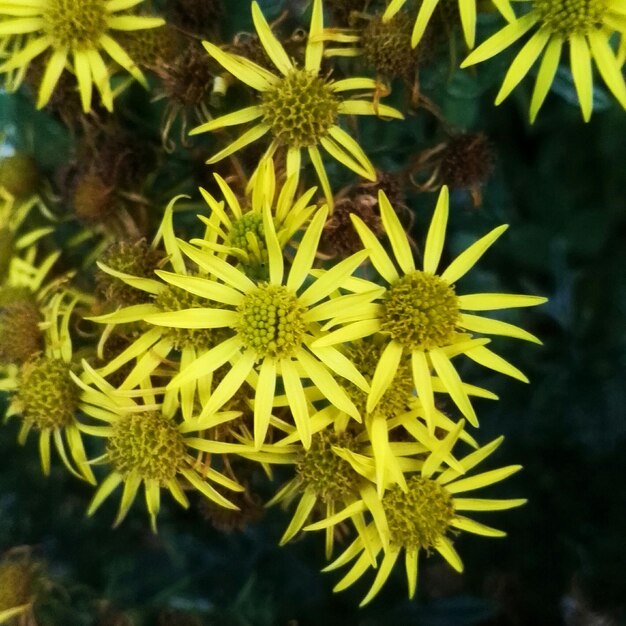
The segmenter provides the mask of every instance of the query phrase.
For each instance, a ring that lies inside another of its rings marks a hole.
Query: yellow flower
[[[200,191],[210,209],[210,217],[198,216],[206,224],[208,233],[217,234],[217,241],[206,239],[194,239],[190,242],[203,248],[235,257],[240,266],[249,276],[262,277],[267,275],[268,254],[263,233],[263,214],[265,207],[269,208],[276,233],[281,249],[286,247],[315,211],[315,205],[309,204],[317,188],[310,188],[303,195],[296,199],[297,183],[297,175],[292,175],[281,188],[277,189],[273,160],[266,158],[259,163],[257,174],[254,179],[251,193],[240,200],[225,180],[215,172],[214,177],[224,197],[224,201],[219,201],[202,187]],[[228,205],[229,213],[224,210]]]
[[[180,351],[180,367],[185,367],[223,339],[224,332],[217,333],[211,329],[184,329],[157,326],[147,329],[124,350],[97,371],[101,376],[106,377],[133,360],[135,363],[121,384],[119,389],[132,389],[148,377],[175,351]],[[100,343],[100,353],[114,325],[140,322],[147,316],[165,311],[176,311],[201,306],[202,302],[190,293],[155,278],[140,277],[118,271],[101,263],[97,263],[102,271],[136,289],[150,295],[153,301],[124,307],[113,312],[90,318],[93,321],[108,324]],[[174,198],[166,207],[158,232],[151,245],[151,250],[156,250],[161,242],[171,270],[184,277],[189,273],[173,228],[173,207],[178,198]],[[209,400],[211,384],[210,379],[197,382],[191,381],[168,395],[179,395],[184,419],[191,419],[197,395],[201,403]],[[205,239],[208,243],[216,239],[215,231],[208,231]]]
[[[568,44],[571,70],[584,120],[590,120],[593,104],[593,83],[592,60],[603,79],[622,106],[626,108],[626,84],[618,61],[609,41],[615,32],[626,33],[626,8],[622,0],[518,0],[530,5],[525,13],[511,22],[482,44],[465,59],[460,67],[466,67],[489,59],[516,42],[529,32],[534,31],[517,55],[507,73],[496,99],[496,104],[502,102],[528,73],[537,60],[542,57],[534,87],[530,108],[530,120],[534,121],[549,91],[559,64],[563,47]]]
[[[160,507],[160,490],[165,487],[180,505],[186,508],[189,504],[183,488],[187,483],[210,500],[224,508],[238,509],[207,481],[211,481],[231,491],[244,491],[239,484],[198,459],[189,449],[210,449],[211,442],[201,438],[188,437],[184,434],[193,430],[176,421],[177,403],[157,402],[157,395],[163,395],[163,388],[153,388],[149,377],[143,380],[140,387],[135,389],[116,390],[83,360],[83,373],[80,378],[73,374],[74,381],[82,390],[80,409],[86,415],[105,424],[101,425],[79,423],[80,430],[89,435],[106,439],[106,452],[98,461],[109,465],[111,470],[94,495],[87,513],[91,516],[115,489],[123,483],[123,491],[115,525],[122,523],[142,484],[152,528],[156,532],[156,520]],[[239,414],[222,416],[227,420]]]
[[[471,453],[459,461],[460,468],[441,468],[441,452],[436,448],[424,459],[420,470],[409,476],[404,491],[399,485],[391,486],[380,500],[374,493],[333,516],[304,528],[305,531],[321,530],[334,525],[349,515],[369,512],[373,520],[367,527],[337,559],[322,571],[330,571],[343,566],[356,559],[352,567],[334,588],[336,592],[345,589],[356,582],[370,567],[378,569],[375,580],[360,606],[369,603],[384,585],[403,549],[405,554],[405,566],[410,597],[414,596],[417,585],[419,552],[434,549],[458,572],[463,571],[463,565],[449,535],[459,530],[490,537],[503,537],[505,533],[471,519],[459,513],[466,511],[500,511],[524,505],[525,499],[490,499],[457,497],[462,494],[493,484],[505,479],[521,469],[520,465],[513,465],[466,477],[461,477],[493,452],[504,439],[499,438]],[[377,566],[377,560],[382,554],[382,560]]]
[[[144,0],[21,0],[1,0],[0,5],[0,37],[3,41],[28,34],[27,42],[12,51],[12,56],[0,66],[0,72],[10,72],[27,67],[31,61],[46,51],[50,51],[38,93],[37,107],[41,108],[48,102],[63,71],[69,65],[77,80],[84,112],[90,111],[93,85],[98,89],[105,107],[111,111],[113,107],[113,95],[110,84],[110,73],[102,56],[102,50],[137,80],[146,86],[145,77],[124,49],[111,35],[111,31],[126,31],[158,27],[165,23],[163,19],[118,13],[139,4]]]
[[[73,352],[71,336],[69,330],[70,318],[80,297],[73,295],[68,303],[64,301],[70,294],[61,292],[54,295],[44,310],[44,352],[35,355],[22,365],[18,372],[1,381],[0,389],[14,392],[5,417],[18,415],[23,419],[18,438],[19,444],[24,444],[31,430],[39,431],[39,447],[42,469],[45,475],[50,474],[50,449],[52,440],[65,466],[73,475],[93,483],[95,479],[88,463],[75,416],[79,401],[79,391],[70,378]]]
[[[211,157],[206,163],[212,164],[228,156],[269,133],[274,137],[264,156],[272,157],[279,146],[287,148],[287,177],[300,174],[302,150],[306,150],[316,171],[328,203],[332,206],[332,193],[319,150],[320,145],[333,157],[364,178],[375,181],[376,175],[373,166],[357,142],[338,125],[339,115],[374,115],[402,119],[402,113],[388,106],[360,99],[341,99],[345,91],[362,90],[372,92],[379,84],[373,79],[361,77],[332,81],[320,74],[324,45],[322,40],[323,24],[322,0],[314,0],[313,10],[303,69],[295,65],[271,30],[256,1],[252,3],[252,17],[260,40],[267,54],[278,70],[276,74],[241,56],[226,52],[207,41],[203,44],[211,56],[233,75],[259,93],[259,103],[210,121],[194,129],[191,135],[255,121],[256,124],[228,146]]]
[[[458,0],[459,11],[466,42],[469,48],[473,48],[475,41],[476,22],[477,14],[477,0]],[[422,38],[429,22],[438,5],[441,0],[422,0],[413,29],[411,45],[416,48]],[[406,4],[407,0],[391,0],[383,16],[383,20],[387,21],[397,14],[400,9]],[[493,2],[500,10],[505,15],[512,19],[514,16],[510,4],[510,0],[493,0]]]
[[[383,223],[400,272],[377,238],[359,218],[353,215],[353,222],[376,270],[389,286],[377,307],[369,311],[370,319],[351,320],[348,313],[338,317],[332,323],[344,322],[344,326],[315,341],[313,347],[327,346],[380,332],[387,342],[374,373],[366,409],[372,413],[390,385],[404,355],[410,353],[414,383],[431,431],[434,427],[434,390],[431,370],[435,371],[444,388],[467,419],[476,427],[478,422],[466,390],[451,360],[462,353],[482,365],[527,382],[527,378],[516,368],[484,346],[489,340],[472,338],[472,332],[509,336],[540,343],[536,337],[512,324],[468,314],[463,311],[482,311],[532,306],[546,302],[545,298],[533,296],[489,293],[457,296],[453,284],[467,273],[484,253],[508,227],[501,225],[462,252],[441,274],[437,275],[444,243],[448,216],[448,188],[443,186],[428,233],[424,252],[423,269],[416,268],[411,247],[404,229],[384,193],[379,193],[379,204]]]
[[[181,250],[207,274],[215,276],[215,280],[166,272],[157,272],[166,282],[207,300],[207,307],[146,315],[145,321],[159,326],[193,329],[227,328],[235,331],[233,335],[188,365],[167,386],[175,388],[191,381],[201,381],[224,364],[230,364],[230,369],[204,405],[199,420],[190,423],[199,428],[210,428],[220,423],[214,412],[231,398],[246,380],[255,388],[254,409],[254,436],[256,447],[262,445],[269,427],[277,383],[282,383],[300,439],[307,449],[311,442],[310,403],[300,378],[309,378],[327,400],[358,420],[358,410],[332,375],[339,375],[365,390],[370,389],[366,381],[349,360],[335,347],[316,348],[311,345],[319,334],[319,323],[343,312],[357,314],[365,304],[381,292],[372,284],[372,291],[364,294],[353,294],[327,299],[330,294],[336,292],[368,255],[363,251],[352,255],[313,281],[308,280],[328,211],[325,207],[317,211],[301,240],[289,271],[285,271],[283,253],[267,206],[263,216],[265,247],[268,252],[268,280],[254,280],[216,255],[181,242]]]

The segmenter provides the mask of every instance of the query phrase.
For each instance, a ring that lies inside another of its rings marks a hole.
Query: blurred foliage
[[[571,77],[563,74],[534,127],[527,123],[528,86],[519,88],[512,99],[497,108],[491,103],[507,60],[499,58],[477,71],[452,71],[446,62],[424,72],[420,84],[430,99],[441,104],[448,123],[459,129],[486,133],[498,154],[494,174],[483,192],[483,205],[475,209],[467,193],[454,194],[449,255],[500,222],[511,223],[510,230],[467,279],[466,288],[549,295],[550,303],[524,316],[524,326],[544,340],[544,347],[497,344],[497,349],[530,376],[531,387],[486,374],[474,381],[502,395],[499,402],[478,401],[482,442],[503,433],[507,440],[494,461],[522,463],[525,469],[497,495],[528,497],[528,505],[500,519],[509,536],[497,542],[462,536],[459,541],[467,574],[456,576],[435,557],[422,563],[418,600],[407,602],[403,573],[398,571],[371,607],[357,609],[364,585],[334,596],[332,575],[318,573],[323,561],[322,546],[311,536],[283,549],[277,546],[286,516],[275,509],[242,533],[215,531],[195,505],[187,512],[165,503],[157,536],[151,534],[143,512],[136,506],[121,529],[112,530],[113,506],[109,504],[95,518],[87,519],[84,512],[92,490],[68,476],[57,463],[48,479],[42,478],[34,442],[16,446],[17,425],[5,426],[0,435],[0,551],[27,544],[46,565],[57,589],[37,612],[40,626],[187,625],[277,626],[340,625],[492,626],[625,624],[626,502],[626,276],[626,115],[599,92],[598,110],[586,125],[572,99]],[[0,115],[6,144],[35,154],[41,169],[49,175],[71,158],[71,135],[45,112],[34,112],[29,96],[1,94]],[[361,125],[359,137],[366,152],[379,167],[399,171],[416,150],[437,143],[431,116],[420,110],[404,123]],[[123,96],[124,123],[152,141],[158,136],[159,106],[135,86]],[[159,160],[156,186],[160,194],[194,190],[188,159],[183,151]],[[413,194],[407,202],[416,217],[416,233],[421,233],[434,204],[435,194]],[[250,29],[248,2],[232,2],[224,35]],[[307,4],[294,2],[290,19],[301,22]],[[276,16],[281,2],[263,2],[268,14]],[[335,181],[346,175],[329,168]],[[391,99],[405,98],[401,88]],[[593,622],[595,614],[609,621]],[[208,180],[209,168],[199,178]],[[481,27],[491,29],[489,18]]]

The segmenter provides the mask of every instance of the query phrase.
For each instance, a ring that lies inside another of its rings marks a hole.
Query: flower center
[[[303,317],[307,309],[300,303],[295,295],[284,286],[265,284],[246,295],[238,309],[240,319],[236,329],[240,336],[246,348],[255,350],[260,357],[266,357],[289,358],[294,356],[299,348],[306,330],[306,324]]]
[[[338,111],[339,101],[328,83],[314,74],[302,69],[296,69],[283,78],[275,85],[261,94],[261,104],[264,114],[264,122],[269,124],[274,135],[283,140],[286,145],[297,148],[311,146],[317,144],[321,138],[326,136],[329,130],[335,123]]]
[[[439,277],[422,271],[415,271],[401,278],[387,290],[383,304],[383,313],[381,323],[381,330],[388,333],[398,342],[410,349],[426,350],[449,345],[453,339],[460,316],[458,300],[453,288]]]
[[[41,356],[22,365],[20,385],[17,394],[18,400],[22,407],[22,415],[24,420],[31,423],[38,430],[43,430],[63,428],[72,422],[78,403],[79,390],[70,377],[68,364],[61,360]]]
[[[173,342],[175,349],[181,349],[187,347],[194,347],[200,350],[216,346],[221,334],[221,329],[193,329],[164,327],[164,334]],[[155,306],[164,312],[177,311],[192,308],[206,308],[206,301],[198,296],[176,286],[169,285],[166,289],[157,295],[154,301]]]
[[[346,432],[342,433],[337,433],[333,431],[327,431],[314,435],[310,449],[300,452],[295,468],[297,475],[305,489],[310,488],[325,502],[340,500],[350,495],[358,492],[359,476],[348,463],[333,451],[332,446],[344,447],[352,450],[356,450],[356,443],[352,435]]]
[[[172,421],[158,412],[146,412],[124,416],[115,423],[113,434],[107,441],[107,452],[109,460],[117,472],[124,478],[135,471],[142,479],[155,480],[162,484],[174,478],[184,464],[186,457],[184,438]]]
[[[607,0],[534,0],[533,9],[538,15],[543,26],[551,31],[556,35],[567,38],[574,34],[585,34],[595,29],[601,28],[607,11]]]
[[[48,0],[43,13],[43,18],[45,22],[45,29],[48,35],[53,41],[53,45],[58,48],[68,46],[72,49],[85,49],[99,47],[98,43],[100,38],[107,30],[107,19],[108,15],[104,0]]]
[[[248,277],[258,281],[268,280],[268,259],[264,231],[262,214],[255,211],[250,211],[234,222],[233,221],[229,234],[228,242],[230,246],[244,252],[249,257],[247,261],[241,260],[241,268]]]
[[[421,477],[413,476],[407,482],[408,489],[406,493],[396,484],[385,493],[382,502],[388,524],[391,542],[398,547],[428,549],[434,546],[446,532],[455,513],[452,496],[440,484],[433,480]]]

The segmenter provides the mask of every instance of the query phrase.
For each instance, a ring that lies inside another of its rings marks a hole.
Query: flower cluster
[[[497,225],[452,256],[447,244],[453,189],[469,189],[476,206],[493,164],[483,133],[451,133],[441,108],[421,92],[417,72],[460,28],[468,48],[474,48],[476,34],[503,18],[507,25],[469,53],[462,66],[483,62],[532,32],[506,74],[497,102],[505,98],[543,54],[530,107],[533,120],[548,93],[564,47],[569,50],[573,79],[585,120],[592,109],[592,61],[619,102],[626,107],[626,86],[621,68],[626,26],[623,0],[497,0],[490,16],[479,11],[485,3],[461,0],[448,17],[449,2],[393,0],[378,13],[325,27],[323,0],[312,0],[309,28],[286,35],[280,21],[270,25],[256,1],[250,3],[253,32],[229,42],[205,41],[204,12],[184,12],[184,25],[137,10],[142,0],[0,0],[0,55],[8,89],[36,88],[35,103],[70,125],[76,150],[69,164],[49,180],[19,153],[0,162],[0,390],[8,399],[6,422],[19,422],[19,443],[36,434],[43,474],[50,475],[57,456],[70,474],[96,487],[87,511],[92,516],[117,488],[122,492],[114,525],[122,523],[141,491],[155,533],[163,493],[185,508],[197,497],[205,508],[240,527],[257,500],[248,477],[272,477],[275,465],[287,479],[266,504],[292,509],[280,544],[316,530],[324,533],[328,571],[349,567],[334,589],[349,587],[372,569],[376,574],[362,604],[374,599],[402,554],[410,597],[416,593],[419,559],[436,551],[457,572],[464,568],[454,544],[459,531],[495,538],[505,535],[472,516],[521,506],[526,500],[472,496],[519,471],[520,465],[476,469],[501,445],[501,437],[481,446],[476,398],[497,400],[495,393],[472,383],[484,368],[527,383],[527,376],[492,347],[494,337],[542,343],[536,336],[501,316],[546,302],[540,295],[473,291],[465,278],[508,228]],[[374,166],[388,165],[373,145],[380,133],[399,133],[407,151],[418,140],[402,133],[406,118],[428,113],[449,137],[434,148],[420,146],[409,172],[382,172]],[[160,79],[152,107],[164,98],[161,151],[137,129],[120,130],[148,114],[120,115],[138,96],[125,73],[150,89]],[[32,607],[32,593],[18,590],[0,606],[0,621]],[[396,79],[415,81],[406,102],[383,103]],[[186,127],[188,114],[198,121],[180,146],[170,138],[172,125]],[[422,185],[414,179],[430,163],[435,173]],[[355,174],[361,180],[341,189],[338,183]],[[430,223],[423,234],[413,221],[415,216]],[[92,103],[94,86],[102,103]],[[616,33],[623,51],[613,49]]]

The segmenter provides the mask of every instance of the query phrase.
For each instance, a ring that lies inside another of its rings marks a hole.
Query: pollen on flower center
[[[265,284],[248,293],[238,309],[240,319],[236,329],[246,348],[255,350],[260,357],[266,357],[289,358],[294,356],[299,348],[306,330],[306,324],[303,318],[306,309],[292,292],[285,287],[280,285]]]
[[[165,327],[164,332],[173,343],[176,349],[181,349],[187,347],[194,347],[198,349],[206,349],[215,345],[219,338],[220,330],[210,329],[194,329]],[[165,312],[179,311],[185,309],[206,307],[206,301],[199,297],[181,288],[170,285],[155,297],[154,303],[159,309]]]
[[[384,298],[381,330],[388,333],[397,341],[409,349],[427,350],[448,345],[454,336],[460,318],[458,300],[453,288],[437,276],[420,271],[414,271],[401,278],[390,287]]]
[[[311,447],[307,450],[303,450],[299,455],[296,464],[296,473],[304,488],[311,489],[325,502],[341,499],[357,492],[359,482],[357,473],[353,470],[349,463],[336,454],[332,446],[344,447],[354,451],[356,444],[353,437],[349,432],[337,433],[333,431],[325,431],[313,436]]]
[[[136,472],[142,479],[155,480],[162,484],[174,478],[185,462],[186,452],[183,436],[171,421],[159,412],[146,412],[124,416],[113,425],[113,435],[107,440],[107,452],[109,460],[117,472],[124,477]]]
[[[452,496],[436,481],[419,476],[413,476],[407,482],[408,489],[406,493],[397,485],[392,486],[385,494],[382,501],[388,524],[391,543],[398,547],[428,549],[433,547],[448,529],[455,513]]]
[[[302,69],[296,69],[282,78],[273,86],[261,94],[261,105],[264,115],[263,121],[269,125],[274,135],[284,141],[286,145],[297,148],[315,145],[322,137],[326,136],[329,130],[335,123],[338,111],[339,101],[332,91],[330,84],[315,74]]]
[[[55,47],[61,47],[68,46],[72,49],[83,49],[96,47],[100,38],[107,30],[107,13],[104,0],[49,0],[43,12],[44,26]]]
[[[607,0],[534,0],[533,9],[538,15],[542,25],[557,35],[568,37],[574,34],[585,34],[594,29],[602,27],[604,17],[607,11]]]
[[[21,371],[20,382],[17,398],[22,408],[22,414],[25,421],[30,423],[38,430],[42,430],[62,428],[72,422],[78,403],[79,390],[70,377],[68,364],[59,359],[40,356],[23,364]]]

